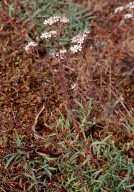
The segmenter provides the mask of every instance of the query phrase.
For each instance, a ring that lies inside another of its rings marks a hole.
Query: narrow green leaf
[[[44,153],[38,152],[36,153],[42,156],[49,161],[54,161],[58,158],[51,157],[48,155]]]
[[[7,169],[12,161],[13,161],[14,158],[18,156],[18,153],[15,153],[11,154],[11,155],[9,159],[8,159],[5,165],[5,169]]]

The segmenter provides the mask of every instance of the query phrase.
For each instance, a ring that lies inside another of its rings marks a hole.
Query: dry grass
[[[69,96],[78,121],[81,127],[84,140],[79,140],[73,131],[72,122],[65,108],[66,104],[61,89],[58,73],[58,61],[54,59],[46,52],[42,63],[28,55],[24,51],[25,39],[29,31],[29,25],[22,26],[18,18],[11,21],[7,16],[7,1],[2,1],[0,9],[0,13],[3,19],[0,26],[0,37],[1,41],[0,46],[0,131],[0,191],[27,191],[27,187],[30,191],[86,191],[99,191],[100,187],[109,192],[108,186],[113,191],[132,191],[132,181],[133,175],[132,160],[134,156],[133,149],[134,135],[133,124],[134,120],[133,116],[134,108],[134,79],[133,75],[134,51],[133,43],[134,41],[133,30],[128,23],[120,24],[121,16],[113,16],[113,10],[123,2],[109,2],[94,0],[87,5],[86,1],[80,2],[80,6],[86,5],[88,9],[91,9],[96,18],[92,20],[92,45],[87,44],[86,57],[90,65],[94,83],[89,81],[89,72],[85,62],[80,55],[73,56],[64,62],[65,78]],[[35,138],[32,129],[35,118],[45,102],[45,108],[38,120],[36,131],[43,136],[54,134],[53,143],[46,143],[42,140]],[[11,161],[10,166],[5,167],[6,160],[2,159],[8,154],[12,154],[16,152],[20,160]],[[48,172],[43,178],[39,176],[44,173],[40,172],[36,175],[34,170],[39,168],[42,163],[48,164],[49,169],[43,169]],[[128,177],[121,186],[127,185],[128,188],[119,188],[120,181]],[[102,178],[108,178],[103,184],[99,186],[96,180],[101,181]],[[116,168],[114,162],[118,159],[120,161]],[[55,154],[59,154],[58,160],[53,159]],[[107,172],[116,176],[107,177]],[[48,156],[44,153],[44,149],[48,149]],[[35,180],[30,179],[30,175],[34,176],[35,173]],[[88,108],[90,100],[92,103],[92,107]],[[34,181],[33,188],[30,184],[31,180]],[[76,89],[70,88],[76,83]],[[26,149],[24,150],[18,149],[15,147],[21,147]],[[54,146],[54,142],[58,144],[59,148]],[[109,166],[113,166],[113,171],[112,173]],[[118,176],[118,187],[115,181]],[[110,138],[104,141],[110,134]],[[87,151],[87,145],[91,151]],[[118,172],[118,166],[120,166],[120,170]],[[91,176],[86,178],[86,174]],[[31,166],[31,169],[25,167]],[[119,158],[116,154],[120,154]],[[73,177],[70,173],[74,173]],[[81,177],[77,176],[81,173]],[[90,178],[91,182],[87,182]],[[90,167],[88,171],[87,166]],[[43,185],[43,179],[45,180]]]

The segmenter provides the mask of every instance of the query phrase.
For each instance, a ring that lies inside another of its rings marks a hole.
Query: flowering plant
[[[78,138],[80,134],[81,135],[79,132],[79,128],[76,121],[72,111],[72,109],[67,92],[66,83],[65,85],[64,76],[65,78],[64,71],[62,61],[62,60],[66,58],[66,54],[69,52],[73,54],[78,53],[76,52],[81,52],[82,55],[84,59],[86,59],[85,58],[82,51],[83,51],[84,47],[85,44],[88,39],[90,33],[89,29],[88,31],[87,29],[73,37],[71,41],[74,45],[70,46],[70,47],[68,50],[64,48],[61,49],[60,42],[60,38],[62,34],[62,32],[64,28],[69,22],[69,20],[65,17],[55,16],[47,19],[43,23],[45,27],[48,27],[48,30],[43,32],[40,36],[40,39],[44,40],[50,40],[54,42],[56,45],[55,44],[56,50],[54,53],[55,53],[55,57],[57,57],[59,61],[59,76],[62,87],[62,91],[64,92],[66,102],[71,115],[74,123],[74,126],[78,132]],[[38,45],[38,44],[32,41],[26,45],[25,50],[29,53],[33,55],[37,55],[39,59],[39,55],[36,48],[36,52],[34,52],[35,47],[39,46]],[[54,39],[56,41],[53,41]],[[88,66],[88,63],[87,64]]]
[[[124,6],[120,6],[116,8],[114,12],[115,14],[119,13],[123,11],[130,11],[130,13],[124,14],[124,20],[133,19],[134,19],[134,14],[132,13],[131,13],[134,8],[134,1],[131,2]]]

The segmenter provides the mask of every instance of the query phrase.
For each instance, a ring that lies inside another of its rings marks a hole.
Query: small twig
[[[111,70],[112,72],[111,68],[111,65],[110,63],[109,72],[109,102],[111,102],[111,89],[112,83],[112,79]]]
[[[45,107],[44,104],[43,106],[39,112],[36,116],[34,123],[32,126],[32,131],[34,132],[34,136],[41,139],[46,141],[46,137],[44,137],[38,134],[36,130],[37,122],[38,124],[38,119],[40,115],[43,111]]]
[[[3,192],[7,192],[5,190],[0,187],[0,188]]]
[[[133,74],[134,70],[134,65],[133,67],[130,71],[125,74],[127,76],[118,84],[120,85],[129,77]]]
[[[38,121],[39,117],[45,108],[45,105],[43,105],[43,106],[37,115],[36,115],[34,123],[32,126],[32,130],[34,134],[34,136],[38,139],[42,139],[43,141],[47,141],[48,143],[48,141],[54,146],[59,148],[61,146],[59,145],[55,142],[51,140],[51,139],[46,136],[43,136],[37,133],[36,128]]]
[[[118,97],[116,93],[111,89],[111,91],[113,94],[117,99],[116,104],[115,102],[114,109],[115,107],[119,102],[121,104],[126,111],[130,118],[131,116],[131,114],[127,109],[124,103],[123,102],[121,97]]]
[[[102,94],[101,93],[101,92],[93,79],[93,77],[91,72],[91,70],[92,72],[91,67],[84,53],[81,53],[82,56],[86,63],[89,74],[88,77],[89,77],[89,81],[93,84],[94,87],[97,91],[97,93],[99,97],[100,102],[103,104],[104,103]]]

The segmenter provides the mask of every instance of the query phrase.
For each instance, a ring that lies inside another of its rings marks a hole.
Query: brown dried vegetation
[[[101,1],[101,6],[98,8],[88,4],[89,8],[93,10],[96,17],[92,22],[92,33],[93,45],[87,45],[86,56],[92,70],[93,81],[96,83],[92,84],[89,80],[87,67],[80,55],[72,57],[64,63],[65,74],[65,78],[68,89],[69,96],[74,108],[78,106],[72,101],[75,99],[82,102],[85,107],[87,106],[87,101],[92,98],[93,104],[92,110],[89,116],[91,120],[96,116],[96,123],[87,134],[93,134],[94,137],[101,139],[109,134],[113,134],[113,139],[120,148],[124,142],[133,142],[134,136],[125,134],[125,123],[127,120],[131,126],[134,121],[133,115],[134,105],[134,28],[130,27],[129,23],[120,23],[120,16],[113,15],[114,8],[118,6],[116,1]],[[37,130],[42,136],[52,131],[48,128],[54,121],[53,116],[59,117],[59,108],[66,116],[65,107],[65,103],[58,78],[58,62],[50,57],[46,52],[43,63],[40,63],[24,52],[25,38],[28,29],[20,24],[14,23],[17,21],[11,21],[6,17],[7,5],[3,3],[0,8],[1,26],[0,24],[0,147],[5,147],[7,150],[0,150],[0,179],[3,183],[6,182],[6,175],[10,174],[10,177],[13,177],[12,183],[8,183],[11,191],[16,184],[16,178],[21,171],[19,167],[9,173],[4,167],[3,157],[7,152],[8,148],[14,146],[15,131],[24,136],[24,140],[27,146],[42,146],[44,142],[35,138],[31,130],[35,117],[38,112],[45,102],[46,106],[38,125]],[[133,157],[131,145],[127,152]],[[75,82],[76,88],[71,90],[71,87]],[[92,0],[97,6],[98,0]]]

